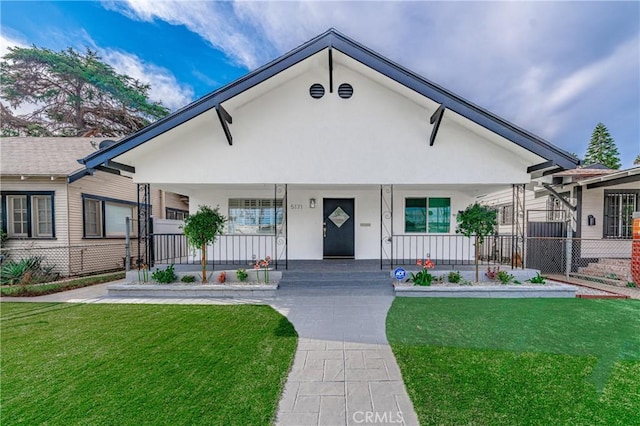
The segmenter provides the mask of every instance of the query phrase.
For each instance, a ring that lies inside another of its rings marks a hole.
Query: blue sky
[[[0,5],[0,55],[11,45],[32,45],[58,50],[69,47],[94,49],[118,71],[150,83],[152,98],[176,109],[235,79],[332,27],[387,57],[508,120],[547,139],[559,147],[583,157],[593,129],[599,121],[605,123],[617,144],[624,167],[630,167],[640,151],[640,2],[229,2],[163,1],[141,0],[137,1],[59,2],[3,1]]]

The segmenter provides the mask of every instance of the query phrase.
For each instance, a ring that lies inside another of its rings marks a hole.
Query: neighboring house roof
[[[613,170],[612,173],[603,176],[593,177],[579,181],[577,184],[581,186],[585,186],[589,189],[600,187],[604,187],[617,185],[625,183],[640,182],[640,166],[618,171]],[[640,190],[640,183],[638,186]]]
[[[616,172],[616,170],[609,169],[591,168],[576,168],[552,174],[553,177],[566,178],[570,178],[570,182],[575,182],[597,176],[607,175]]]
[[[79,161],[89,169],[99,166],[107,166],[109,161],[126,152],[172,129],[213,108],[219,109],[224,102],[270,78],[321,51],[335,49],[389,78],[459,114],[464,117],[547,160],[546,167],[574,168],[579,163],[578,159],[541,138],[503,119],[380,55],[334,30],[331,29],[273,61],[237,80],[207,95],[191,104],[123,139],[116,144],[99,152],[91,154]],[[220,110],[219,117],[223,120]]]
[[[94,138],[66,137],[9,137],[0,139],[0,174],[6,176],[67,176],[79,169],[77,159],[97,151],[90,142],[99,142]]]

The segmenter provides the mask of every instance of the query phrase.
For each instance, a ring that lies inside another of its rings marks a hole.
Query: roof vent
[[[111,140],[105,139],[99,143],[99,149],[101,150],[109,147],[116,144],[117,142],[113,140]]]
[[[320,84],[316,83],[311,86],[309,90],[311,98],[318,99],[323,98],[325,91],[324,87]]]
[[[342,83],[338,88],[338,93],[341,98],[345,99],[349,99],[353,94],[353,88],[350,84],[346,83]]]

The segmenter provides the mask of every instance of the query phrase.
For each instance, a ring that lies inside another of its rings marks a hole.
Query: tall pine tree
[[[614,141],[605,125],[602,123],[598,123],[593,132],[584,160],[584,165],[599,163],[611,169],[620,169],[621,165],[619,157],[619,153]]]

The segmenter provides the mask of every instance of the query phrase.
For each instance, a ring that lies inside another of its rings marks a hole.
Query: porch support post
[[[434,145],[436,137],[446,108],[442,103],[438,108],[433,114],[430,118],[430,123],[434,125],[431,133],[430,140],[430,146]]]
[[[284,260],[284,265],[285,269],[288,269],[288,204],[287,200],[288,192],[288,184],[274,184],[274,212],[275,230],[274,253],[274,265],[277,270],[282,260]],[[278,209],[278,200],[280,199],[282,203],[281,207],[282,211],[282,221],[280,225],[278,225],[277,217]]]
[[[226,137],[229,145],[233,145],[233,138],[230,131],[228,124],[232,124],[232,118],[228,112],[223,108],[221,104],[217,104],[215,107],[216,112]]]
[[[153,266],[154,260],[152,255],[151,232],[152,234],[150,195],[150,184],[137,184],[138,193],[137,197],[138,221],[138,267],[145,265],[149,268]]]
[[[513,207],[512,212],[512,233],[511,256],[511,265],[512,269],[518,267],[518,266],[524,269],[525,231],[525,184],[512,184],[512,203]]]
[[[380,185],[380,235],[381,239],[380,244],[380,266],[383,270],[386,264],[392,269],[394,265],[393,250],[393,185]]]

